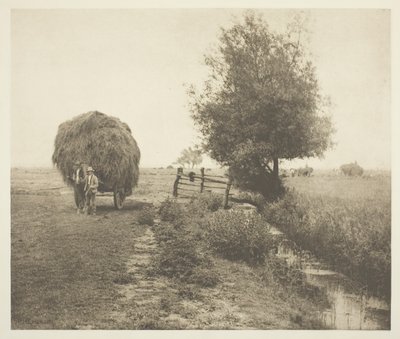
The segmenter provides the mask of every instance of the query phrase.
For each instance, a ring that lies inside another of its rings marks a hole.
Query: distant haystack
[[[58,132],[55,141],[55,149],[52,158],[52,160],[61,173],[65,182],[71,184],[67,177],[73,172],[73,166],[76,161],[80,161],[94,167],[96,174],[100,180],[99,191],[114,191],[117,189],[123,189],[126,196],[132,194],[132,189],[138,184],[139,172],[140,151],[128,125],[122,122],[118,119],[96,111],[80,114],[74,118],[59,125]]]
[[[357,162],[353,162],[355,163],[345,164],[340,167],[340,168],[343,174],[347,176],[360,176],[362,175],[364,170],[363,169],[360,165],[357,164]]]

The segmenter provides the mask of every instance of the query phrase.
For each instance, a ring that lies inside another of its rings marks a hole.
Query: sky
[[[200,87],[209,72],[204,63],[204,55],[217,46],[220,27],[229,27],[244,11],[239,9],[135,9],[113,10],[108,9],[18,10],[13,9],[11,16],[11,167],[50,166],[58,125],[82,113],[95,110],[117,117],[128,124],[141,150],[141,167],[166,167],[175,161],[183,149],[193,145],[199,141],[199,135],[190,116],[187,84],[193,84]],[[336,132],[333,136],[335,147],[325,153],[324,159],[310,159],[294,162],[288,166],[301,166],[306,163],[315,168],[336,168],[345,163],[356,161],[365,168],[391,168],[391,121],[390,10],[343,9],[338,10],[308,10],[303,13],[308,19],[308,45],[323,95],[329,96],[332,102],[330,112]],[[292,10],[260,10],[271,29],[281,32],[296,12]],[[203,165],[210,167],[215,164],[207,158]]]

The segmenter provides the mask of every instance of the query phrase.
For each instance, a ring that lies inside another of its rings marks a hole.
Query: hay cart
[[[113,197],[114,205],[117,210],[121,210],[123,208],[123,204],[125,200],[126,196],[132,195],[132,191],[128,192],[126,191],[124,187],[113,187],[105,182],[100,178],[97,179],[99,179],[99,183],[98,192],[103,193],[101,194],[105,196],[109,194],[106,193],[112,193]]]
[[[98,178],[99,185],[97,190],[99,194],[97,196],[113,196],[114,205],[117,210],[121,210],[126,197],[132,194],[132,189],[127,189],[121,185],[110,183],[109,181],[105,180],[101,173],[95,173]],[[85,179],[84,174],[86,171],[88,166],[86,164],[82,164],[81,170],[76,174],[80,176],[79,184],[74,184],[74,197],[77,208],[79,208],[80,204],[80,196],[79,191],[83,194],[85,183]],[[118,180],[117,182],[122,182]]]
[[[140,150],[128,125],[116,118],[97,111],[91,111],[77,116],[60,124],[56,135],[54,152],[51,160],[56,166],[69,186],[74,186],[77,190],[74,201],[78,204],[83,191],[81,179],[79,184],[70,179],[70,173],[74,171],[73,164],[80,163],[82,172],[78,176],[83,179],[89,163],[95,170],[95,174],[99,180],[98,192],[103,194],[112,193],[116,209],[122,209],[125,198],[132,194],[133,188],[137,186],[139,174]]]

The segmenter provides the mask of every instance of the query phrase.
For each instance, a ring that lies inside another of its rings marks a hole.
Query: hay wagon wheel
[[[125,194],[122,190],[118,190],[114,192],[114,205],[117,210],[121,210],[123,208],[123,204],[125,199]]]

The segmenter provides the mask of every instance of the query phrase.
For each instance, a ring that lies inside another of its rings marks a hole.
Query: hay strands
[[[91,111],[77,116],[60,124],[55,140],[52,161],[60,172],[66,184],[74,188],[75,204],[79,204],[76,193],[77,188],[74,182],[70,180],[72,174],[77,168],[78,164],[84,172],[88,166],[92,166],[99,181],[98,192],[112,192],[114,197],[114,205],[116,209],[120,210],[126,197],[132,194],[133,188],[137,186],[139,174],[140,150],[128,125],[116,118],[97,111]]]
[[[111,192],[116,190],[124,192],[124,196],[132,195],[132,189],[137,186],[139,174],[140,151],[128,125],[122,122],[117,118],[96,111],[92,111],[77,116],[59,125],[58,131],[55,141],[55,147],[52,159],[53,163],[61,173],[64,180],[70,187],[74,184],[68,179],[73,171],[74,163],[79,162],[94,167],[96,175],[100,181],[99,190],[101,185],[105,190]]]

